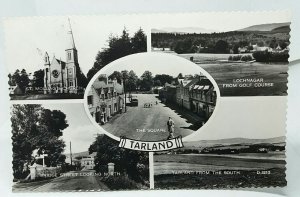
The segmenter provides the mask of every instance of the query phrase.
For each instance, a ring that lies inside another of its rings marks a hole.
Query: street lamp
[[[125,112],[127,112],[127,107],[126,102],[127,104],[126,99],[126,92],[125,83],[126,79],[125,81],[125,76],[123,76],[123,85],[125,100],[124,98],[125,104],[124,108],[125,106]]]

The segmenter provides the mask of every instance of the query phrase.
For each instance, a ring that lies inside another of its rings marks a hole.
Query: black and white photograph
[[[151,29],[151,45],[152,51],[177,55],[187,59],[195,63],[207,71],[216,81],[218,85],[222,96],[274,96],[287,95],[288,59],[289,58],[290,18],[286,16],[284,12],[277,12],[273,14],[261,13],[224,13],[216,14],[212,13],[192,14],[187,15],[181,14],[175,15],[162,15],[157,22]]]
[[[108,24],[107,17],[90,17],[90,18],[80,17],[51,17],[28,19],[20,19],[7,21],[5,30],[7,43],[6,54],[7,67],[9,72],[8,76],[9,92],[11,100],[29,100],[52,99],[83,99],[84,92],[87,84],[94,74],[107,64],[119,58],[133,53],[146,52],[147,48],[146,35],[142,27],[137,19],[127,19],[133,17],[124,18],[125,22],[116,17],[110,17],[112,24]]]
[[[148,153],[141,152],[137,151],[125,150],[118,147],[118,142],[108,137],[96,129],[85,114],[83,104],[70,103],[72,104],[16,104],[12,106],[12,122],[13,178],[13,192],[37,192],[90,191],[127,190],[145,189],[149,188],[149,162]]]
[[[285,170],[286,172],[286,160],[285,152],[286,148],[285,127],[285,97],[279,97],[275,98],[269,97],[262,99],[235,99],[220,97],[220,107],[216,115],[213,120],[213,124],[209,124],[206,128],[193,135],[187,137],[184,141],[184,147],[170,151],[158,152],[154,153],[154,184],[156,189],[222,189],[252,187],[283,187],[287,185]]]
[[[169,55],[154,53],[135,54],[121,59],[120,60],[108,65],[103,69],[99,71],[91,81],[86,92],[85,105],[90,117],[95,124],[116,138],[121,137],[145,141],[155,141],[166,140],[180,136],[185,137],[196,132],[207,122],[212,115],[216,106],[218,90],[212,78],[201,68],[185,59]]]

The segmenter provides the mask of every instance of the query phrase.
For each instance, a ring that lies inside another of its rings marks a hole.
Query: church
[[[44,94],[65,93],[72,93],[77,94],[82,92],[84,84],[80,84],[79,78],[83,75],[80,69],[78,61],[78,56],[71,27],[70,25],[70,31],[68,31],[68,36],[69,40],[67,48],[65,50],[66,57],[66,61],[62,61],[61,59],[57,59],[54,55],[51,61],[47,52],[45,53],[44,60]]]

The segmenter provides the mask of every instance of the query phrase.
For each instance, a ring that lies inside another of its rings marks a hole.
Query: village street
[[[103,183],[97,178],[93,175],[95,171],[93,170],[87,170],[83,171],[72,171],[65,174],[61,176],[48,181],[44,181],[25,183],[19,183],[13,186],[13,191],[16,192],[29,191],[38,192],[42,192],[75,191],[79,191],[77,190],[86,191],[92,191],[108,190],[107,186]]]
[[[169,108],[158,99],[156,94],[133,94],[133,96],[136,96],[138,100],[138,106],[127,106],[127,112],[122,114],[118,114],[113,117],[109,122],[102,126],[106,131],[114,135],[119,137],[124,136],[128,138],[139,140],[149,141],[153,141],[164,140],[168,138],[169,132],[168,134],[167,123],[170,116],[175,123],[175,130],[174,135],[175,137],[180,135],[184,137],[196,131],[192,129],[194,123],[201,121],[201,118],[190,114],[192,113],[179,113],[178,114],[179,110]],[[153,107],[145,108],[144,106],[145,103],[151,103]]]

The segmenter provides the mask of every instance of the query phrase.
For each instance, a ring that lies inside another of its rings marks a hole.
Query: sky
[[[96,135],[101,133],[91,122],[85,112],[83,103],[59,103],[51,104],[42,104],[43,107],[52,110],[59,110],[66,114],[66,119],[69,125],[63,132],[63,136],[61,137],[65,142],[66,146],[65,149],[65,153],[69,155],[70,147],[70,140],[72,143],[72,152],[75,153],[79,152],[88,151],[89,146],[95,141]]]
[[[144,29],[143,27],[143,23],[138,17],[130,16],[106,16],[104,15],[100,17],[94,16],[84,16],[80,17],[76,16],[64,17],[43,17],[21,18],[15,18],[7,19],[4,23],[5,47],[6,45],[5,58],[8,72],[13,72],[17,69],[25,68],[28,73],[33,72],[39,69],[43,69],[44,62],[43,61],[44,54],[47,50],[51,61],[54,55],[57,59],[66,60],[65,50],[68,45],[68,33],[69,29],[68,18],[70,18],[75,43],[78,53],[79,64],[85,75],[93,65],[96,55],[100,49],[107,47],[107,41],[111,35],[121,35],[124,27],[129,31],[130,37],[140,28]]]
[[[125,26],[131,36],[141,27],[147,35],[148,51],[151,45],[150,40],[150,36],[151,28],[157,28],[157,29],[169,27],[179,28],[186,27],[192,27],[210,29],[217,31],[228,31],[235,30],[258,24],[273,23],[290,22],[290,13],[285,11],[278,11],[276,12],[230,12],[220,13],[206,12],[200,13],[165,14],[125,15],[104,15],[98,16],[94,15],[86,16],[27,17],[8,18],[4,20],[5,62],[7,66],[7,71],[11,73],[18,69],[25,68],[29,74],[39,69],[43,69],[43,56],[46,50],[52,59],[55,54],[55,58],[65,61],[65,51],[68,39],[67,32],[69,31],[68,18],[70,18],[72,28],[76,47],[78,51],[79,63],[82,71],[86,74],[93,65],[97,52],[103,48],[107,47],[107,41],[110,35],[120,35]]]
[[[115,71],[119,71],[126,70],[128,71],[133,70],[139,78],[145,71],[150,71],[154,77],[157,74],[167,74],[172,76],[176,78],[180,72],[184,75],[193,75],[202,73],[202,74],[206,73],[208,75],[205,70],[188,60],[178,56],[162,53],[138,53],[140,54],[135,54],[121,58],[105,67],[98,73],[101,74],[105,74],[108,76]]]

